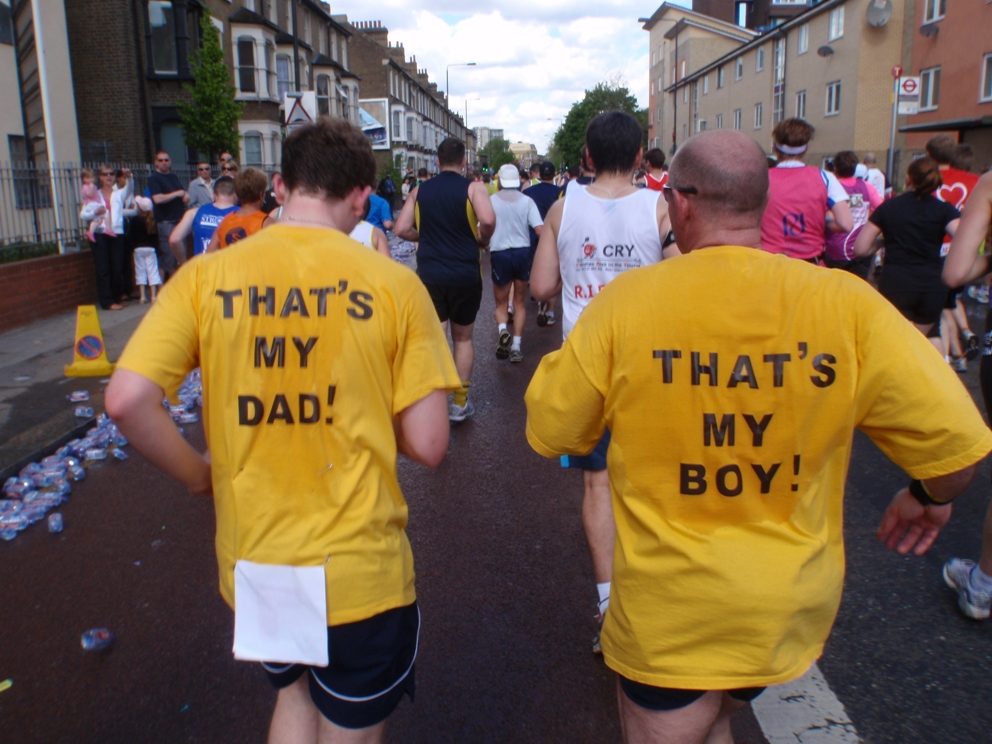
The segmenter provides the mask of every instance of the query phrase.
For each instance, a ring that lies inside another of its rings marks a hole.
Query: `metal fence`
[[[82,205],[81,188],[81,169],[88,168],[97,173],[100,163],[50,163],[38,166],[28,163],[0,163],[0,250],[28,246],[54,246],[59,252],[81,249],[84,236],[84,225],[78,216]],[[112,168],[130,168],[134,181],[135,194],[142,195],[146,190],[148,178],[154,170],[150,164],[108,163]],[[195,177],[195,165],[175,166],[173,170],[184,186]]]

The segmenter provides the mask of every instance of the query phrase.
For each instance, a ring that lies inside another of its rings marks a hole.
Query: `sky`
[[[503,128],[510,143],[521,141],[535,144],[539,153],[545,154],[552,135],[573,104],[598,83],[619,78],[645,108],[648,100],[649,35],[636,18],[651,16],[662,0],[506,0],[479,4],[470,0],[379,0],[375,4],[350,0],[332,4],[333,13],[347,13],[350,22],[380,20],[389,30],[390,43],[402,42],[408,57],[415,54],[419,68],[426,68],[431,80],[444,90],[446,66],[475,61],[476,67],[450,67],[450,107],[465,117],[469,127]],[[675,4],[691,6],[691,0],[675,0]]]

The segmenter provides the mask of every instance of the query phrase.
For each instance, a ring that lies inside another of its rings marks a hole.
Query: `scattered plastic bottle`
[[[79,418],[92,418],[94,415],[94,409],[91,407],[79,406],[74,409],[74,415]]]
[[[179,423],[185,424],[189,424],[198,422],[199,418],[198,414],[194,413],[185,413],[180,415],[178,419]]]
[[[85,402],[90,400],[90,393],[87,391],[73,391],[67,398],[72,402]]]
[[[84,632],[81,637],[81,645],[84,650],[89,651],[101,650],[109,647],[114,642],[114,635],[108,628],[96,628]]]
[[[58,533],[63,531],[64,525],[62,514],[58,512],[52,512],[47,519],[48,529],[50,533]]]
[[[10,541],[17,537],[18,531],[17,529],[10,527],[0,527],[0,539],[6,541]]]
[[[119,460],[125,460],[129,458],[126,452],[121,449],[117,448],[118,449],[114,449],[112,453],[115,458]]]
[[[105,460],[107,457],[106,449],[102,448],[90,448],[85,451],[85,458],[88,460]]]

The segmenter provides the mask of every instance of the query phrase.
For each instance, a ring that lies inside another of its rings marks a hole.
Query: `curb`
[[[29,445],[30,449],[16,460],[0,469],[0,483],[10,477],[17,475],[22,468],[32,462],[36,462],[45,457],[52,454],[65,444],[73,439],[80,438],[90,429],[96,425],[96,418],[92,417],[81,422],[67,432],[41,445]],[[2,459],[3,450],[9,447],[19,439],[29,434],[32,429],[18,437],[5,443],[0,449],[0,459]],[[34,428],[44,427],[51,422],[46,422]]]

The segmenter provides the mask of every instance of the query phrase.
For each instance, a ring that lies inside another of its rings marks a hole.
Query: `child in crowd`
[[[104,223],[106,208],[100,195],[100,188],[96,185],[94,172],[88,168],[83,168],[80,173],[81,181],[82,205],[81,216],[83,220],[90,222],[87,230],[87,234],[90,240],[94,241],[94,232]]]
[[[141,196],[134,198],[138,208],[138,215],[131,219],[128,226],[128,239],[134,250],[135,283],[140,289],[140,303],[144,304],[157,299],[158,290],[162,283],[156,253],[158,243],[157,228],[154,217],[152,200],[146,197]],[[148,294],[150,288],[150,301]]]

